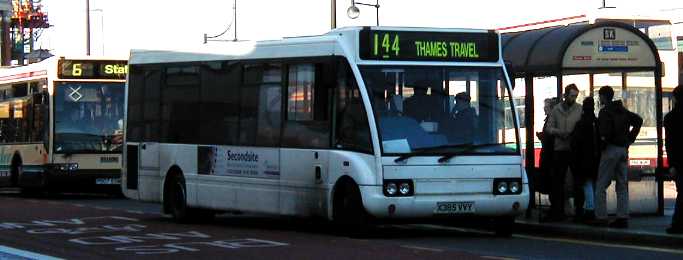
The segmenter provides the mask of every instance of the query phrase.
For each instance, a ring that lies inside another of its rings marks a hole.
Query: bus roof
[[[286,58],[320,56],[343,55],[346,50],[350,53],[356,52],[357,36],[358,32],[364,29],[395,31],[453,32],[487,33],[492,30],[478,29],[438,28],[406,27],[345,27],[335,29],[323,35],[289,37],[276,40],[225,42],[218,44],[207,44],[188,49],[166,50],[157,50],[135,49],[131,50],[129,64],[147,64],[181,62],[202,61],[209,61],[241,59]]]

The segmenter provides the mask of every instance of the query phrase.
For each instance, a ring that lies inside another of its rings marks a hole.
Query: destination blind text
[[[479,58],[479,53],[477,52],[476,43],[474,42],[456,42],[434,41],[415,41],[416,53],[417,57],[431,57],[454,58]]]

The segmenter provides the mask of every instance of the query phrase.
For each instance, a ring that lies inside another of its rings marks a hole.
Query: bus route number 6
[[[72,65],[72,75],[75,76],[81,76],[82,74],[82,65],[80,63],[76,63]]]

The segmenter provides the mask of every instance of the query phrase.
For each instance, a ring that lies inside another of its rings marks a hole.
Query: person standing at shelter
[[[584,215],[575,215],[575,222],[591,220],[595,218],[594,209],[594,183],[597,176],[599,161],[599,150],[598,128],[597,119],[594,112],[594,101],[592,97],[586,97],[583,101],[582,106],[583,110],[581,118],[577,124],[574,131],[571,144],[574,163],[577,165],[576,172],[573,172],[575,182],[574,184],[577,189],[583,188],[585,200],[584,205],[576,204],[576,207],[584,207]]]
[[[551,210],[550,217],[546,220],[553,221],[560,221],[564,219],[565,193],[565,179],[568,168],[575,168],[571,160],[571,155],[570,136],[581,116],[582,112],[582,107],[576,103],[579,91],[575,84],[568,84],[564,90],[564,100],[553,108],[547,127],[547,132],[551,134],[554,138],[553,167],[553,172],[551,182],[552,189],[550,194],[551,206]],[[577,206],[583,204],[583,192],[577,192],[580,189],[574,189],[575,202]],[[583,207],[576,207],[580,214],[582,214]]]
[[[636,114],[627,110],[623,105],[621,101],[613,101],[614,91],[610,86],[605,86],[599,89],[599,94],[600,102],[605,106],[599,111],[598,122],[599,134],[602,145],[602,149],[596,186],[595,207],[596,219],[592,223],[598,225],[604,225],[608,224],[607,218],[606,199],[606,190],[611,183],[612,179],[616,179],[617,211],[617,219],[608,225],[611,227],[620,228],[628,228],[628,223],[629,209],[627,165],[628,151],[628,147],[635,141],[643,122],[642,118]]]
[[[672,220],[671,227],[667,228],[666,232],[670,234],[683,234],[683,136],[680,135],[683,130],[683,108],[680,103],[683,101],[683,86],[679,84],[673,91],[673,109],[665,116],[664,121],[666,143],[665,143],[670,170],[674,172],[674,179],[676,184],[677,194],[674,213]]]

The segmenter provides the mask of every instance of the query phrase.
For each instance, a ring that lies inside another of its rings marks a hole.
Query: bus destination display
[[[125,79],[128,72],[128,67],[125,61],[90,60],[59,60],[59,66],[58,77],[66,79]]]
[[[372,60],[430,61],[446,61],[450,62],[457,61],[494,62],[499,60],[498,35],[493,32],[478,33],[472,32],[428,32],[406,31],[393,31],[364,29],[360,33],[360,41],[359,52],[361,59]]]

